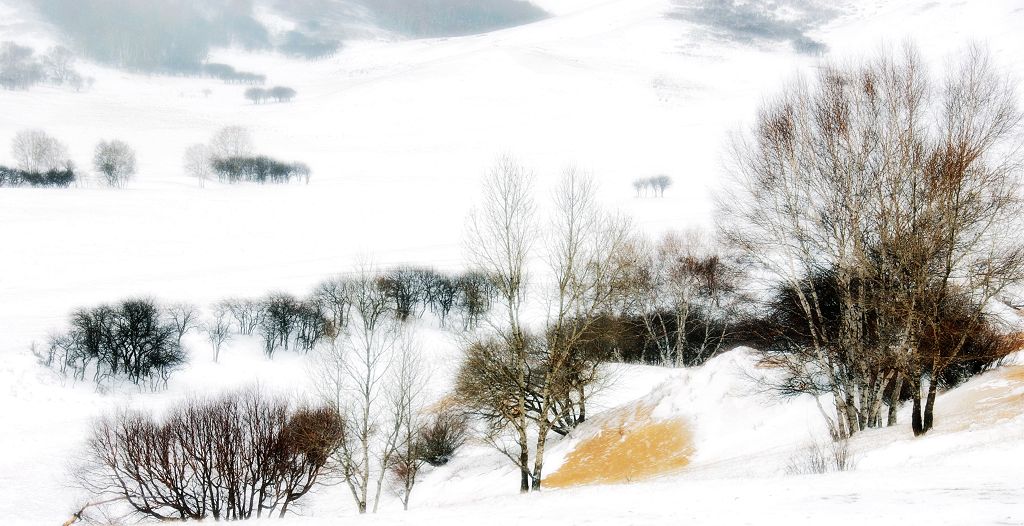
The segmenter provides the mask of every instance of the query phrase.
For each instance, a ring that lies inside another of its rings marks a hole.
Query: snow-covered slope
[[[670,0],[545,0],[536,2],[555,16],[533,24],[472,37],[392,42],[355,42],[329,61],[303,62],[226,50],[213,57],[296,88],[300,94],[292,104],[250,105],[239,88],[211,80],[130,74],[84,63],[82,69],[97,82],[84,94],[47,86],[23,92],[0,91],[0,164],[11,162],[6,147],[19,129],[40,127],[68,144],[78,165],[87,167],[97,140],[121,137],[138,150],[140,174],[127,188],[0,189],[0,483],[0,518],[7,524],[61,523],[79,495],[68,487],[66,465],[76,454],[89,421],[101,412],[128,405],[158,407],[194,392],[212,392],[257,381],[283,391],[302,391],[308,376],[302,357],[261,358],[254,343],[238,340],[213,365],[200,338],[189,340],[193,363],[162,393],[97,393],[87,385],[64,385],[35,364],[28,347],[62,324],[71,308],[142,294],[205,304],[231,295],[259,296],[271,290],[306,291],[311,284],[333,273],[349,271],[360,256],[370,256],[380,265],[409,261],[449,269],[463,266],[461,242],[465,217],[477,194],[478,180],[499,153],[510,152],[535,169],[545,186],[570,162],[590,170],[602,184],[602,198],[651,233],[706,223],[729,131],[751,118],[760,100],[798,72],[810,72],[817,58],[794,53],[788,43],[741,43],[716,37],[698,24],[669,17]],[[1012,379],[993,372],[940,399],[937,430],[923,440],[912,440],[904,427],[868,433],[858,439],[860,465],[856,473],[814,477],[780,477],[793,452],[823,432],[813,401],[772,402],[745,380],[750,357],[729,353],[697,372],[624,367],[602,407],[626,412],[635,398],[652,408],[651,416],[684,422],[692,448],[682,469],[642,483],[564,489],[521,498],[515,495],[515,475],[502,458],[483,446],[469,447],[450,467],[428,474],[408,515],[390,509],[366,522],[592,523],[597,524],[716,523],[925,522],[936,524],[1023,523],[1020,479],[1024,426],[1014,408]],[[1013,74],[1023,78],[1024,11],[1016,1],[874,1],[841,3],[838,16],[810,32],[837,58],[870,54],[883,44],[913,39],[935,66],[971,40],[984,42]],[[183,149],[231,123],[251,127],[262,152],[311,164],[315,174],[309,186],[231,187],[200,185],[183,175]],[[10,1],[0,0],[0,41],[12,39],[45,46],[57,40]],[[323,524],[326,517],[352,513],[338,488],[324,488],[307,508],[305,524]],[[612,411],[552,448],[549,472],[554,474],[580,443],[617,419]],[[664,199],[634,198],[630,181],[662,171],[677,180]],[[1005,396],[1007,411],[971,428],[965,401]],[[453,359],[456,343],[442,331],[422,330],[440,356]]]

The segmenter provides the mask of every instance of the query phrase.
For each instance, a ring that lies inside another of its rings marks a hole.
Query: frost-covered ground
[[[404,261],[459,269],[464,219],[478,192],[478,181],[497,155],[508,151],[535,169],[544,187],[570,162],[591,171],[602,184],[602,198],[652,233],[706,223],[729,132],[751,118],[760,100],[798,72],[811,72],[817,58],[795,53],[787,42],[733,40],[713,28],[669,17],[674,5],[666,0],[543,0],[553,17],[534,24],[478,36],[430,40],[353,43],[330,60],[309,63],[222,50],[213,58],[268,75],[270,83],[291,85],[300,92],[294,103],[253,106],[242,99],[243,88],[209,80],[136,75],[85,64],[81,68],[97,82],[85,94],[44,87],[25,92],[0,91],[0,163],[9,163],[6,147],[18,129],[40,127],[68,144],[78,165],[86,166],[99,139],[122,138],[137,148],[141,173],[128,188],[0,189],[0,521],[6,524],[60,524],[79,498],[66,476],[90,420],[104,411],[123,406],[159,407],[192,393],[210,393],[256,381],[278,390],[301,393],[309,375],[303,357],[283,354],[269,363],[251,341],[235,340],[214,365],[201,338],[191,336],[192,364],[162,393],[97,393],[87,385],[65,385],[34,363],[28,346],[62,325],[71,308],[142,294],[205,304],[224,297],[286,290],[299,293],[329,274],[349,271],[364,256],[383,266]],[[407,515],[391,502],[380,516],[355,520],[342,487],[325,488],[314,497],[295,523],[407,523],[712,524],[839,523],[1024,524],[1024,427],[1019,398],[1007,398],[1008,417],[973,424],[965,396],[1020,389],[1020,384],[994,374],[939,399],[936,431],[915,441],[905,426],[865,434],[857,440],[858,471],[838,475],[786,477],[783,469],[796,451],[823,432],[813,401],[772,402],[754,390],[743,373],[750,361],[737,353],[694,372],[624,367],[602,404],[612,408],[642,397],[690,423],[696,453],[687,469],[652,481],[549,491],[520,498],[514,474],[499,456],[481,446],[468,448],[451,466],[426,475]],[[1017,1],[891,1],[845,2],[831,18],[804,31],[838,59],[871,53],[912,38],[936,67],[970,41],[988,44],[998,62],[1023,79],[1024,9]],[[230,123],[249,126],[261,152],[308,163],[315,172],[310,185],[200,188],[180,167],[183,150]],[[54,39],[43,27],[0,0],[0,37],[45,45]],[[664,171],[677,180],[664,199],[634,198],[630,181]],[[419,334],[449,368],[457,350],[453,337],[426,325]],[[553,446],[549,472],[554,471],[580,435]]]

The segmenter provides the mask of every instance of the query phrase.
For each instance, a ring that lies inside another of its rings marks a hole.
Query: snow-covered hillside
[[[96,392],[92,385],[65,383],[35,363],[29,347],[63,325],[72,308],[141,295],[206,304],[229,296],[257,296],[277,290],[305,293],[315,283],[369,258],[382,267],[407,262],[447,269],[464,268],[462,244],[466,217],[478,196],[479,180],[500,153],[510,153],[535,170],[545,192],[565,166],[576,164],[600,181],[602,201],[631,215],[643,230],[654,233],[708,223],[730,131],[752,119],[760,101],[798,73],[811,71],[820,58],[795,52],[787,42],[730,39],[700,23],[671,16],[676,6],[669,0],[536,0],[552,16],[540,22],[481,35],[441,39],[351,42],[333,58],[311,62],[223,49],[211,58],[267,74],[270,84],[288,84],[299,92],[292,103],[254,105],[243,99],[244,88],[209,79],[132,74],[86,63],[79,68],[97,80],[85,93],[45,86],[26,91],[0,91],[0,165],[11,162],[6,148],[19,129],[41,128],[68,144],[78,166],[89,166],[96,141],[119,137],[138,152],[139,174],[124,190],[88,184],[68,189],[0,188],[0,522],[7,524],[61,524],[82,497],[67,475],[93,417],[126,406],[161,408],[190,394],[215,392],[256,382],[280,392],[301,393],[309,386],[308,362],[291,353],[267,361],[255,341],[235,339],[215,365],[203,338],[193,334],[185,340],[193,359],[164,392]],[[429,472],[415,491],[410,513],[393,502],[378,516],[356,518],[342,487],[323,487],[289,524],[523,524],[1024,524],[1024,381],[1020,368],[996,370],[940,397],[934,432],[915,440],[906,425],[864,433],[853,442],[859,464],[853,473],[787,476],[786,465],[809,442],[822,439],[825,432],[814,400],[772,400],[750,378],[758,373],[749,353],[738,351],[723,355],[699,369],[676,371],[636,366],[615,368],[616,383],[598,403],[605,412],[552,447],[549,473],[555,473],[579,445],[638,416],[685,427],[687,450],[674,471],[654,473],[653,478],[516,495],[516,474],[504,458],[482,444],[471,444],[451,465]],[[1024,78],[1024,7],[1016,0],[874,0],[840,2],[833,16],[806,31],[829,48],[825,58],[861,57],[909,38],[936,67],[969,42],[982,42],[1017,78]],[[261,187],[200,184],[185,175],[181,160],[187,145],[205,141],[222,126],[238,124],[253,129],[259,151],[312,166],[311,183]],[[0,0],[0,38],[44,46],[60,40],[11,0]],[[458,350],[457,338],[425,322],[419,333],[440,363],[441,385],[448,385]],[[634,198],[633,178],[667,172],[676,180],[664,198]],[[967,401],[984,401],[983,417],[969,412]]]

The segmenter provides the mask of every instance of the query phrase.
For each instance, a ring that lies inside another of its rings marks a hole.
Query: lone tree
[[[245,98],[251,101],[255,104],[260,104],[267,98],[268,94],[267,90],[262,88],[254,87],[246,90],[244,94]]]
[[[193,144],[186,149],[183,158],[183,164],[186,174],[197,179],[201,187],[205,186],[205,182],[210,178],[213,172],[210,149],[206,145],[200,144]]]
[[[297,92],[293,88],[282,86],[275,86],[268,91],[269,96],[274,98],[277,102],[289,102],[296,96]]]
[[[136,174],[136,158],[135,153],[129,145],[119,140],[112,141],[101,141],[96,147],[93,162],[94,168],[103,178],[108,185],[114,187],[121,187]]]
[[[771,360],[789,375],[782,383],[784,392],[831,395],[836,413],[827,416],[836,436],[843,437],[881,423],[880,410],[885,393],[895,393],[889,404],[899,404],[899,394],[892,386],[905,379],[913,399],[912,426],[916,435],[931,429],[938,380],[966,360],[973,336],[987,324],[990,304],[1024,279],[1024,247],[1018,234],[1023,210],[1020,195],[1020,113],[1013,84],[996,70],[985,52],[974,48],[937,83],[928,74],[916,50],[908,46],[902,53],[852,65],[823,65],[815,78],[795,82],[762,108],[751,131],[736,140],[731,157],[732,186],[721,199],[722,232],[765,277],[772,277],[793,312],[789,317],[805,322]]]
[[[240,126],[228,126],[221,129],[212,137],[208,146],[211,159],[226,159],[236,157],[246,157],[251,155],[254,149],[252,135],[248,128]]]
[[[35,173],[42,173],[67,169],[71,164],[66,146],[56,139],[37,129],[18,131],[12,142],[12,154],[20,170]]]

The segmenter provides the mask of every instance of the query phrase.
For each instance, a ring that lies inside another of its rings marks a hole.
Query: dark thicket
[[[326,313],[316,301],[301,301],[288,294],[278,293],[269,295],[262,303],[263,312],[259,325],[260,333],[264,340],[264,350],[268,357],[272,357],[279,350],[294,350],[309,351],[326,336],[334,334],[336,330]]]
[[[76,180],[77,176],[72,168],[67,168],[42,172],[35,172],[0,166],[0,187],[16,187],[20,186],[43,187],[68,187]]]
[[[746,335],[764,354],[766,363],[786,367],[788,374],[773,387],[779,392],[790,395],[809,394],[818,395],[831,393],[830,379],[822,372],[809,368],[798,371],[785,364],[808,362],[817,338],[822,342],[837,342],[846,322],[854,318],[861,325],[862,343],[866,349],[876,348],[893,337],[884,320],[887,298],[867,284],[855,280],[847,284],[858,297],[864,298],[854,317],[844,303],[839,278],[834,270],[824,269],[801,281],[799,292],[793,285],[780,285],[775,290],[764,315],[746,324]],[[1019,347],[1019,338],[1000,331],[985,313],[962,292],[948,292],[934,312],[934,317],[918,343],[926,375],[935,379],[936,387],[952,387],[991,367],[1009,352]],[[824,343],[830,356],[834,356],[836,381],[853,384],[866,366],[891,372],[901,366],[897,356],[880,352],[873,356],[855,355],[836,343]],[[913,382],[898,382],[895,374],[880,375],[869,384],[871,391],[878,393],[893,407],[912,398]],[[808,319],[800,300],[800,296],[817,298],[813,321]],[[865,427],[883,426],[882,415],[880,411],[868,415]],[[944,363],[943,368],[930,369],[935,363]],[[959,349],[954,355],[950,349]]]
[[[453,275],[429,268],[405,266],[390,270],[379,278],[379,285],[388,298],[391,310],[397,319],[404,321],[412,317],[421,317],[427,309],[437,316],[442,326],[446,324],[453,311],[461,317],[465,328],[475,327],[490,309],[496,293],[490,281],[485,275],[475,272]]]
[[[450,406],[442,408],[430,416],[419,432],[417,442],[417,454],[419,458],[433,466],[439,466],[447,464],[458,450],[466,441],[468,434],[468,417],[463,411],[456,407]]]
[[[90,372],[97,385],[123,379],[138,385],[147,385],[153,388],[166,385],[171,373],[186,361],[186,356],[178,343],[177,330],[173,323],[165,322],[160,309],[153,300],[145,299],[124,300],[113,306],[104,305],[93,308],[76,310],[71,317],[71,327],[68,332],[52,337],[44,363],[82,381]]]
[[[327,471],[330,457],[344,438],[347,429],[336,411],[318,407],[296,407],[279,398],[272,398],[254,389],[208,400],[190,400],[172,409],[162,418],[139,412],[123,413],[100,420],[94,426],[86,448],[86,464],[77,477],[85,489],[100,497],[118,498],[138,517],[162,521],[181,520],[235,520],[273,516],[284,517],[293,504],[309,493]]]
[[[698,307],[692,306],[685,315],[684,334],[680,334],[680,319],[678,313],[666,311],[649,312],[642,315],[605,313],[598,316],[590,323],[581,342],[581,353],[602,361],[618,361],[656,365],[666,365],[665,346],[671,346],[672,365],[690,367],[700,365],[717,354],[708,349],[727,350],[750,342],[745,333],[740,332],[734,321],[708,315]]]
[[[231,157],[212,160],[212,167],[221,182],[230,183],[244,182],[269,183],[288,183],[294,178],[308,181],[311,172],[308,166],[302,163],[285,163],[266,156],[248,156],[246,157]]]

